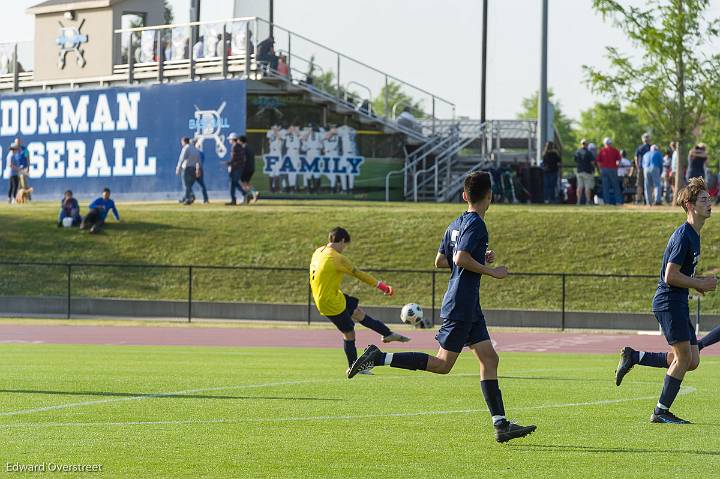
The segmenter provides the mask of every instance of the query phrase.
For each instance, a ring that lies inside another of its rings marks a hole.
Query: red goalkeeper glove
[[[393,296],[394,292],[394,290],[391,286],[387,284],[382,281],[378,281],[376,288],[388,296]]]

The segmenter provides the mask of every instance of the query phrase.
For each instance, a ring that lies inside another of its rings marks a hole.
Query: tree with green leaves
[[[719,83],[720,55],[710,53],[713,41],[720,36],[719,21],[706,16],[710,0],[647,0],[640,6],[614,0],[593,0],[593,6],[601,15],[624,33],[641,52],[639,58],[633,58],[613,47],[607,47],[607,56],[610,61],[610,70],[605,72],[591,66],[584,66],[588,81],[593,91],[637,105],[652,124],[655,133],[678,142],[679,168],[681,172],[685,165],[685,152],[704,117],[707,99]],[[676,188],[684,184],[683,175],[676,175]]]
[[[571,164],[569,162],[573,157],[577,140],[577,136],[574,129],[573,120],[567,117],[563,112],[559,101],[554,101],[555,95],[553,89],[548,89],[548,101],[554,105],[553,125],[559,137],[561,143],[563,160],[565,165]],[[538,116],[539,92],[537,91],[530,96],[522,99],[521,106],[521,111],[517,116],[518,119],[532,120],[537,120]]]
[[[172,5],[166,0],[164,2],[164,23],[167,25],[172,24],[174,19],[174,14]]]
[[[422,102],[415,100],[409,95],[402,90],[402,86],[398,83],[394,82],[388,82],[387,85],[382,87],[379,94],[372,101],[373,112],[380,116],[391,116],[394,108],[396,114],[402,112],[405,107],[409,107],[413,115],[417,117],[422,117],[426,116],[423,107]],[[385,107],[386,99],[386,91],[387,93],[387,112]]]
[[[633,152],[642,135],[647,130],[640,121],[640,116],[636,106],[630,104],[627,108],[623,108],[619,101],[614,100],[607,103],[597,103],[590,108],[581,112],[577,132],[577,137],[586,138],[590,141],[600,144],[605,137],[610,137],[617,148],[626,150],[631,159]]]

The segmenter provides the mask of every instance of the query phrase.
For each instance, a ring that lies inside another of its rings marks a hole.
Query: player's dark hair
[[[464,183],[464,191],[466,194],[470,203],[477,203],[486,197],[492,186],[491,179],[489,173],[482,171],[479,171],[468,174],[465,178]]]
[[[182,137],[182,143],[187,144],[189,144],[190,140],[190,138],[188,137]]]
[[[247,137],[244,135],[242,135],[238,137],[239,141],[243,143],[247,143]]]
[[[351,242],[351,237],[347,230],[341,227],[334,227],[329,233],[328,237],[330,243],[336,243],[344,241],[344,242],[349,243]]]
[[[112,191],[108,188],[106,186],[103,190],[103,193],[107,192],[109,195],[111,192]]]
[[[689,180],[687,185],[679,191],[677,195],[676,204],[683,207],[686,212],[688,212],[687,203],[695,204],[700,193],[707,190],[705,182],[702,177],[694,177]]]

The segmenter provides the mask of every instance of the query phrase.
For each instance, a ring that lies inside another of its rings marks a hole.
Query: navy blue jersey
[[[658,286],[653,301],[653,311],[668,311],[672,305],[688,305],[688,289],[668,285],[665,281],[665,273],[668,263],[680,265],[680,272],[687,276],[694,276],[696,266],[700,258],[700,237],[690,224],[686,222],[675,230],[671,236],[664,253]]]
[[[456,321],[474,322],[482,320],[482,313],[479,302],[480,274],[458,267],[451,260],[451,276],[448,284],[448,288],[444,296],[440,314],[441,318]],[[465,212],[462,216],[453,222],[451,227],[459,222],[459,228],[451,232],[450,240],[455,235],[455,242],[452,254],[458,251],[465,251],[470,253],[474,259],[484,265],[489,238],[485,223],[481,217],[475,212]]]
[[[453,258],[454,250],[462,221],[463,215],[461,214],[448,226],[439,245],[438,252],[446,257],[451,269],[454,268]]]

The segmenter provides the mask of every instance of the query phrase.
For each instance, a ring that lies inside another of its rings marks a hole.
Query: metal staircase
[[[438,134],[420,148],[408,155],[403,169],[391,172],[386,177],[386,199],[389,199],[389,185],[393,175],[403,175],[403,195],[405,199],[416,201],[433,201],[440,202],[456,200],[462,190],[463,180],[468,173],[482,169],[497,168],[503,165],[518,163],[531,164],[535,159],[536,122],[528,120],[496,120],[483,123],[477,120],[444,120],[435,126]]]

